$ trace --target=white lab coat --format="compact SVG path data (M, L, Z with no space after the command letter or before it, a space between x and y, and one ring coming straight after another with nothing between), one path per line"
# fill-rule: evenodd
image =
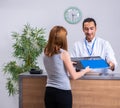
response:
M89 44L84 38L82 41L75 42L72 50L70 54L71 54L71 57L84 57L95 56L99 56L105 60L109 61L109 60L113 62L115 65L115 69L117 65L117 63L114 52L109 42L101 38L97 37L93 39L91 43L90 41ZM91 49L92 51L91 56L89 52L90 51L91 53ZM93 48L93 49L91 48L92 46ZM87 50L88 48L89 50L89 51ZM94 47L93 45L94 42ZM84 42L86 41L86 43Z

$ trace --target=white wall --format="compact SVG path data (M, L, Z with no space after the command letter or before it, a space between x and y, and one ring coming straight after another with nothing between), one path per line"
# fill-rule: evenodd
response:
M6 76L2 73L3 64L9 62L7 61L13 60L12 54L13 50L12 47L13 41L10 33L14 31L21 32L24 24L29 23L34 27L42 27L46 28L46 34L48 37L49 30L55 25L61 25L65 27L68 31L68 38L69 50L71 50L71 48L76 40L79 40L84 37L83 33L81 29L81 25L82 21L79 23L75 25L71 25L65 22L64 17L64 10L70 6L75 6L79 8L82 12L83 16L82 20L87 17L94 17L97 22L98 27L97 34L99 36L110 41L115 52L117 60L119 65L120 61L120 57L119 56L120 52L119 48L120 42L119 44L120 26L120 20L119 22L120 16L119 11L120 9L119 4L119 0L58 0L7 0L0 0L0 38L1 36L0 43L0 108L18 108L18 96L10 97L8 95L5 86L6 80ZM43 69L42 56L38 59L40 65ZM117 71L119 71L120 67L118 67Z

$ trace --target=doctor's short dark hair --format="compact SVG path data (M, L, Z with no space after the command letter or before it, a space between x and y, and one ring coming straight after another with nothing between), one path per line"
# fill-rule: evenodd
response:
M94 22L95 28L96 26L97 25L95 20L92 18L87 18L85 19L84 20L82 26L84 29L84 23L89 22Z

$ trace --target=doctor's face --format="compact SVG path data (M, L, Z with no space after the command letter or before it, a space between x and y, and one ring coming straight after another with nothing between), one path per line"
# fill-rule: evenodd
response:
M92 40L95 36L96 31L96 27L94 23L95 22L85 22L83 28L83 32L85 33L86 37L86 38L88 41L88 42L92 41Z

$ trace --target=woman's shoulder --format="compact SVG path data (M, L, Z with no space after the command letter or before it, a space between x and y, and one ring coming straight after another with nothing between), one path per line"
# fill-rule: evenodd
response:
M64 50L65 49L60 49L60 52L63 54L68 54L68 51Z
M70 56L68 51L62 49L61 52L61 56L62 58L66 58Z

